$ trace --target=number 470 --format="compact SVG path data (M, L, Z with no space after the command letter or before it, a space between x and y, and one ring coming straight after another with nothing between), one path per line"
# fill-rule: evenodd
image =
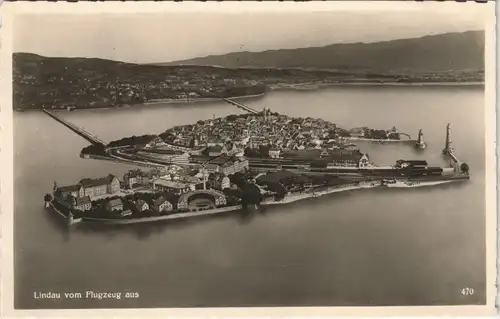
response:
M464 296L470 296L474 294L474 289L472 288L464 288L461 290L461 294Z

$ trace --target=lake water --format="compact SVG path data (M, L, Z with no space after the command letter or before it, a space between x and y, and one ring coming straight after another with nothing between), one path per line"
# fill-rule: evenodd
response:
M452 138L458 157L469 164L472 176L470 182L431 188L386 190L378 189L342 193L268 209L261 213L244 217L239 214L169 223L113 226L79 224L69 229L43 208L43 195L51 190L54 179L61 185L73 183L84 177L97 177L112 173L120 176L133 166L81 159L78 153L88 142L40 112L14 113L15 265L15 308L157 307L288 306L408 305L485 304L485 222L484 91L478 87L341 87L313 92L274 91L262 99L243 102L259 110L264 107L293 116L324 118L346 128L362 126L385 129L395 127L414 136L422 128L429 148L420 153L405 145L378 145L359 143L361 150L367 152L376 163L392 164L398 159L427 159L431 164L447 165L441 154L444 143L446 123L452 123ZM125 136L158 133L172 126L241 112L233 106L223 103L153 106L115 110L95 110L60 113L64 117L107 141ZM116 300L33 300L33 292L87 292L139 292L139 298ZM474 295L465 297L460 293L464 287L474 288Z

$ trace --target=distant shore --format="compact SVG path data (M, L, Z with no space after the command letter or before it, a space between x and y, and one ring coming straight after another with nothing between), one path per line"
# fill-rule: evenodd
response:
M281 90L308 91L313 91L327 88L331 87L344 86L408 86L427 86L425 87L434 86L483 86L486 84L483 82L390 82L392 81L385 82L363 81L357 82L346 82L328 83L306 84L297 84L293 85L287 84L278 84L269 86L270 90L276 91Z
M156 99L152 100L142 103L142 105L146 105L169 104L183 104L198 103L202 103L222 101L222 98L215 97L213 98L197 98L181 100L182 99L173 99L169 98L165 99ZM227 97L228 99L235 100L245 99L258 98L262 97L266 94L264 93L256 94L239 96L231 97Z
M213 98L204 98L182 99L164 98L166 99L153 99L142 103L130 105L114 106L93 107L85 108L74 108L70 110L66 109L47 109L53 112L60 112L96 110L124 109L151 106L160 106L165 104L180 105L184 104L205 103L222 102L222 98L215 97ZM245 96L227 97L227 98L232 100L251 99L255 99L263 97L267 93L259 93L261 94L243 95ZM23 109L15 108L14 111L22 112L33 111L40 111L43 109Z
M443 86L447 87L480 86L484 86L485 82L414 82L410 83L400 82L380 82L360 81L358 82L330 83L304 84L281 84L269 85L269 91L284 91L288 90L293 91L315 91L332 87L349 86L367 87L372 86L390 86L409 87L407 86L422 87ZM177 99L170 98L160 99L154 99L141 103L132 105L112 106L81 108L74 108L70 110L64 109L48 109L52 111L73 111L92 110L125 109L134 107L151 106L159 106L167 104L182 104L209 103L222 101L222 98L216 97L211 97L207 98ZM264 93L231 97L227 97L228 99L235 100L261 98L265 96L267 92L262 92ZM42 109L30 109L14 108L14 111L22 112L31 111L39 111Z

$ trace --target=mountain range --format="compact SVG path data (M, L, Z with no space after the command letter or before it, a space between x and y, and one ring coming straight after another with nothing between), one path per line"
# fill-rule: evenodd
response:
M319 47L271 50L260 52L236 52L220 55L215 55L165 63L161 63L158 65L193 65L216 66L227 68L281 68L339 70L367 70L375 72L393 72L397 73L406 72L436 72L480 70L484 69L484 31L468 31L460 33L448 33L436 35L429 35L418 38L414 38L368 43L342 43Z

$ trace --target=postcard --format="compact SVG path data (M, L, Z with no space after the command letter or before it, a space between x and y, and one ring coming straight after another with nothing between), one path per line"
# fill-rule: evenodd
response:
M361 2L271 2L5 3L1 9L1 115L2 317L55 317L278 316L491 315L495 313L496 280L495 25L494 3Z

